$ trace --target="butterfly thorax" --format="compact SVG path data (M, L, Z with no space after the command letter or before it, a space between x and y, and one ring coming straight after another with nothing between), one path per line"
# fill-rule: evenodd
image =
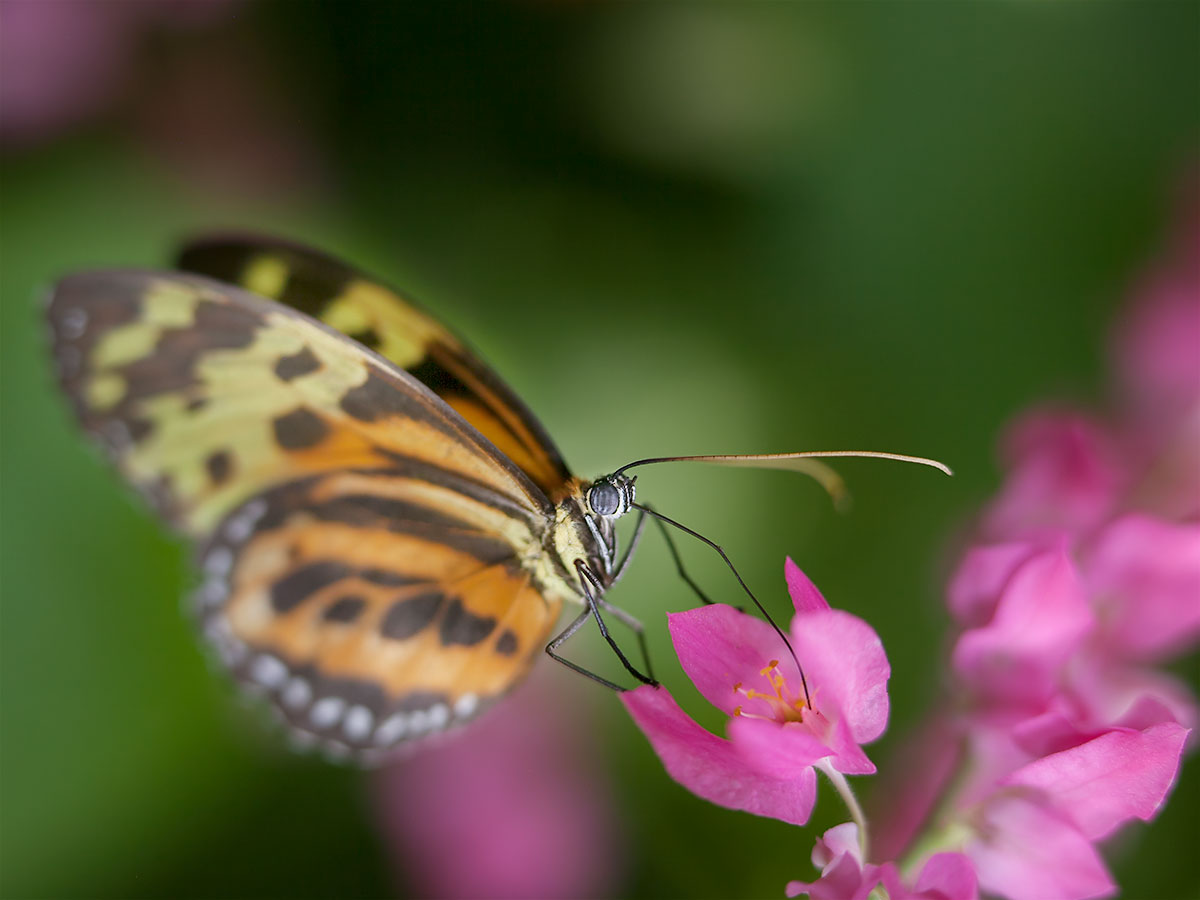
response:
M634 501L633 479L618 475L601 477L592 483L575 477L566 483L556 499L554 521L547 535L548 549L553 552L559 585L569 590L565 598L578 602L584 589L579 579L587 576L578 569L581 563L593 577L589 579L591 587L601 592L612 584L616 572L617 540L615 521L631 509Z

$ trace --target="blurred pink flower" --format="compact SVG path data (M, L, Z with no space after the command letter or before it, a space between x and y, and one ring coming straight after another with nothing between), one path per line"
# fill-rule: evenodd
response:
M1193 648L1200 634L1200 205L1193 197L1183 239L1165 255L1123 321L1116 343L1126 401L1108 424L1073 411L1038 410L1021 417L1002 441L1009 474L978 522L977 543L967 549L947 588L947 606L960 628L950 656L956 683L902 756L918 772L882 795L880 815L874 818L876 846L892 859L911 847L963 851L976 869L982 890L1010 898L1107 896L1117 890L1095 845L1131 819L1154 817L1176 778L1187 736L1200 715L1188 687L1156 666Z
M965 846L984 890L1014 900L1043 900L1048 897L1067 900L1109 896L1117 890L1099 854L1088 839L1075 828L1067 818L1034 798L1015 792L998 794L977 812L977 829Z
M1022 415L1002 437L1002 453L1009 473L997 497L987 506L980 524L981 536L990 541L1053 537L1064 532L1082 533L1102 522L1115 508L1130 479L1115 439L1098 423L1076 413L1044 409Z
M1200 171L1187 183L1174 239L1142 282L1125 314L1119 319L1113 333L1113 353L1118 366L1121 412L1127 433L1126 452L1141 475L1129 505L1177 521L1200 521L1200 298Z
M814 900L866 900L880 883L886 888L889 900L975 900L978 896L977 880L973 866L961 853L935 853L928 859L910 888L904 884L895 865L889 862L879 866L863 862L857 824L846 823L830 829L817 841L812 854L812 863L821 869L821 877L815 882L791 881L786 887L786 894L791 898L805 893Z
M967 778L974 783L959 794L960 808L946 828L949 843L961 848L973 861L983 889L1015 900L1053 896L1068 899L1107 896L1116 890L1094 844L1131 819L1149 820L1157 813L1176 777L1187 729L1167 721L1141 731L1113 729L1080 745L1030 761L994 779L1005 757L1020 756L1013 744L1006 751L995 746L977 755L978 765ZM1006 735L997 729L986 739L1003 746Z
M806 894L814 900L865 900L882 880L881 867L863 862L857 824L845 823L827 830L815 843L811 857L813 865L821 870L821 877L815 882L791 881L785 888L788 898Z
M1192 726L1198 718L1194 702L1185 686L1170 676L1146 667L1187 649L1200 635L1200 524L1178 524L1131 513L1107 523L1068 557L1064 535L1053 550L1034 540L971 548L951 581L947 601L956 618L967 626L956 643L952 659L961 684L968 691L967 713L973 718L1002 716L1031 752L1051 752L1115 726L1139 728L1165 720Z
M1200 408L1200 307L1200 173L1195 174L1185 186L1173 240L1133 294L1133 301L1114 329L1112 344L1122 388L1129 411L1142 427L1148 428L1160 438L1186 420L1194 419Z
M1188 729L1172 722L1163 722L1142 730L1114 729L1080 745L1036 759L1000 780L1000 786L1035 788L1045 796L1049 805L1070 820L1087 839L1093 841L1105 838L1124 822L1134 818L1148 821L1156 814L1175 778Z
M132 83L138 44L144 32L156 25L192 27L222 18L239 0L127 0L104 2L93 0L5 0L0 5L0 141L20 144L42 141L102 112Z
M1177 523L1133 512L1110 521L1082 551L1082 572L1098 623L1096 651L1109 659L1136 662L1161 662L1184 652L1200 638L1200 522Z
M801 674L775 631L765 622L719 604L669 616L669 625L675 648L685 672L705 698L728 716L728 741L706 731L683 712L664 688L644 687L622 695L622 700L673 778L698 796L720 805L801 825L808 820L815 798L815 764L846 774L870 774L876 769L859 746L880 736L888 717L887 681L891 671L878 636L863 620L842 611L832 609L804 574L788 559L785 573L796 611L789 637L798 659L803 660L809 693L806 698Z
M978 878L973 863L965 854L954 852L940 852L932 855L926 860L910 889L905 887L895 866L888 864L883 867L883 883L888 892L889 900L978 900Z
M1061 683L1061 669L1080 647L1095 622L1072 561L1062 547L1030 554L1018 563L1003 584L989 619L978 627L967 629L959 638L952 652L952 665L961 685L968 689L974 708L1010 714L1015 711L1040 712L1053 698ZM972 566L978 562L979 555L969 559Z
M575 707L566 703L556 681L536 673L514 696L467 729L381 770L374 784L379 815L399 881L424 898L574 898L606 895L619 883L624 862L606 769Z
M1162 722L1141 730L1113 728L1070 747L1040 756L1029 751L1002 723L977 722L964 729L960 740L943 730L940 735L968 752L959 756L959 769L948 796L939 792L938 812L927 823L916 854L905 861L905 870L923 863L927 854L951 852L965 854L985 892L1017 900L1050 896L1067 899L1106 896L1116 889L1094 844L1133 819L1149 820L1158 812L1174 781L1188 730L1173 722ZM908 845L911 831L899 842L887 830L904 822L893 813L883 815L877 845L891 854Z

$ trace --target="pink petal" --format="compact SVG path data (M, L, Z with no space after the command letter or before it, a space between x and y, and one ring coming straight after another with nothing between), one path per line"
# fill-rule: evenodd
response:
M1161 670L1115 664L1110 660L1088 654L1074 661L1071 668L1070 693L1079 712L1083 730L1104 730L1105 726L1116 724L1124 727L1140 729L1162 721L1173 720L1191 729L1200 723L1200 715L1195 698L1183 682Z
M1044 410L1025 415L1008 430L1004 449L1011 471L1002 491L986 511L982 529L990 539L999 540L1043 536L1063 531L1077 532L1089 529L1103 520L1112 509L1128 478L1112 438L1098 425L1077 414Z
M815 774L811 768L804 769L793 780L783 780L763 775L750 768L731 743L704 730L682 711L666 689L645 686L621 694L620 698L653 747L670 776L694 794L718 805L801 825L808 821L815 799Z
M787 557L785 561L785 579L797 614L826 610L830 608L829 604L807 575L797 566L791 558Z
M744 717L734 717L729 721L728 732L730 740L747 765L762 775L784 780L795 779L819 760L832 755L833 751L806 727L799 723L782 724L774 721Z
M1012 733L1015 740L1035 758L1075 747L1115 728L1138 731L1163 722L1176 722L1188 729L1195 728L1200 719L1194 698L1182 682L1162 672L1126 666L1117 667L1086 656L1072 664L1068 689L1056 696L1046 710L1013 726Z
M807 883L798 881L789 882L785 889L786 896L793 897L806 894L813 900L868 900L872 891L879 883L882 873L874 866L863 867L848 854L840 857L825 870L816 882Z
M849 855L861 864L862 854L857 823L847 822L830 828L815 842L811 860L815 866L824 867L841 855Z
M843 718L828 724L824 731L824 741L832 752L831 766L841 773L855 775L876 773L876 768L864 752L851 732L848 722ZM805 710L804 721L808 724L823 718L820 714Z
M889 863L881 867L882 881L887 891L888 900L978 900L978 881L971 860L962 853L937 853L931 856L922 869L912 890L906 887L894 865Z
M775 718L775 709L763 700L751 699L735 691L736 684L772 695L771 685L760 671L773 660L779 660L780 671L799 689L799 679L785 644L768 623L723 604L714 604L687 611L668 615L669 630L682 667L689 678L709 702L732 717L740 706L746 713L771 718Z
M1041 788L1055 806L1071 819L1089 840L1100 840L1129 818L1150 819L1157 812L1177 774L1182 750L1188 730L1174 723L1161 723L1142 732L1112 731L1077 747L1036 760L1009 776L1003 783Z
M969 858L963 853L934 853L923 867L914 886L915 895L926 900L978 900L978 880L974 866ZM892 900L900 900L893 893Z
M854 823L844 823L828 830L815 843L811 858L814 865L822 869L821 877L815 882L808 883L797 881L789 882L785 889L787 896L792 897L806 892L813 900L867 900L872 890L881 882L882 870L874 865L863 865L857 827Z
M866 743L876 738L885 730L889 711L887 684L890 674L890 666L878 635L865 621L844 611L831 609L797 616L792 622L791 637L793 646L807 676L814 708L832 721L845 721L855 742Z
M1116 887L1091 842L1060 814L1024 797L1000 794L984 810L986 819L980 836L969 841L965 849L974 864L982 890L1016 900L1079 900L1113 895Z
M1061 549L1035 555L1018 568L1005 589L992 621L986 626L963 633L953 651L953 667L975 691L1001 706L1045 704L1054 691L1064 663L1075 653L1094 621L1070 559Z
M1200 523L1172 523L1135 513L1119 519L1104 529L1088 552L1084 573L1089 593L1098 609L1100 619L1105 622L1106 646L1114 653L1130 659L1157 660L1183 650L1200 638Z
M1029 541L1013 542L973 547L965 554L948 587L947 596L949 609L959 623L967 627L976 627L985 623L992 617L997 603L1009 579L1019 566L1042 547L1041 543Z

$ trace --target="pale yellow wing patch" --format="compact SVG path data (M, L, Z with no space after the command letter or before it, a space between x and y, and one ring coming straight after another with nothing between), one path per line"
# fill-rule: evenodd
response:
M545 498L515 467L425 388L346 338L298 314L228 286L192 276L134 272L97 272L72 276L58 284L48 311L61 378L86 428L101 437L127 478L149 495L162 512L187 533L203 537L235 506L270 486L318 472L344 468L386 466L397 456L422 461L475 481L507 497L534 519L548 508Z

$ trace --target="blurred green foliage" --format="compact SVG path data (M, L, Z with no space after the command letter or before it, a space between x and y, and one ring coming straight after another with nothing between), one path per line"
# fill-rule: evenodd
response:
M287 233L353 259L412 291L471 339L536 409L580 474L595 475L642 455L866 446L935 456L955 466L957 477L865 461L841 465L856 495L854 513L838 517L814 486L786 475L678 467L644 472L641 496L722 543L773 608L786 617L781 560L790 553L834 602L872 621L892 658L893 726L871 755L880 762L935 695L945 622L939 589L958 529L999 482L993 447L1002 425L1021 408L1050 400L1102 403L1109 322L1162 236L1176 183L1194 162L1200 115L1200 8L1194 2L929 4L244 4L198 33L148 33L136 50L137 82L107 113L45 142L9 148L0 159L0 383L3 391L0 652L0 892L5 896L368 896L392 891L361 774L286 754L235 710L225 683L211 675L176 599L187 580L185 556L81 443L51 382L34 300L60 273L95 265L162 265L181 235L224 225ZM603 697L596 715L627 826L626 896L779 896L786 879L808 875L811 838L839 814L828 794L807 831L706 806L669 781L636 729ZM1193 765L1161 819L1118 840L1111 859L1128 897L1198 896L1193 847L1199 797ZM673 662L661 612L692 605L653 536L614 598L652 625L652 652L683 702L695 701ZM287 126L260 139L301 159L272 182L251 164L235 177L202 164L224 153L222 129L267 127ZM688 547L689 562L715 595L735 602L732 583L706 555ZM261 105L227 119L248 92ZM255 155L237 143L233 163Z

